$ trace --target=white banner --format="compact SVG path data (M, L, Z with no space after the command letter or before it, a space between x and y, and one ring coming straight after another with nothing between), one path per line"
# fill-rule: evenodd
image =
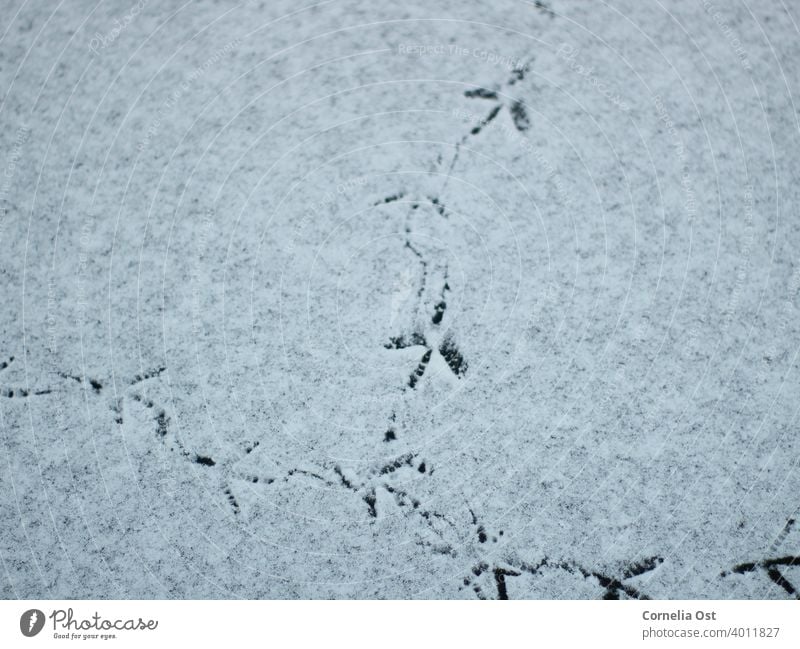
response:
M800 601L765 602L761 601L508 601L502 602L406 601L398 602L304 601L77 601L0 601L0 647L101 646L146 648L226 645L240 647L378 647L382 649L437 646L446 647L552 647L569 646L588 647L704 646L731 647L800 647Z

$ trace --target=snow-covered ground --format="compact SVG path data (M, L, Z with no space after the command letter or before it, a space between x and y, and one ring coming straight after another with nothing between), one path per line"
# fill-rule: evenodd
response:
M25 2L6 0L0 16L0 165L0 546L2 598L81 598L787 598L800 591L800 434L800 317L799 125L800 10L792 2L770 1L458 2L323 0L319 2Z

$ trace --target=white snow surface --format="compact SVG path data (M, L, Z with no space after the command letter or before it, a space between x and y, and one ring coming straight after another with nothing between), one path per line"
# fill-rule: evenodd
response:
M103 2L26 3L6 0L0 16L0 165L0 595L4 598L793 598L799 590L800 434L800 317L799 126L800 10L783 0L661 3L656 0L439 2Z

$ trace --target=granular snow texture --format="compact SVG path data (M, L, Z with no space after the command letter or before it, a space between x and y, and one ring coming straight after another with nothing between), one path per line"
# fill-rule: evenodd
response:
M799 6L779 0L757 2L566 1L426 2L114 2L6 3L0 16L1 172L0 181L0 549L2 598L795 598L800 590L800 398L800 154Z

